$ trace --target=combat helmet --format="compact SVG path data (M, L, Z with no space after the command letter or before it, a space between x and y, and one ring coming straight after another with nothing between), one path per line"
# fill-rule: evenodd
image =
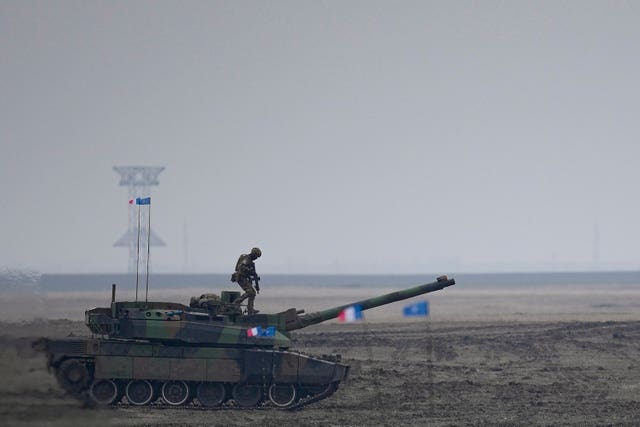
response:
M262 253L260 249L256 247L255 247L251 249L250 255L251 255L253 259L259 258L260 257Z

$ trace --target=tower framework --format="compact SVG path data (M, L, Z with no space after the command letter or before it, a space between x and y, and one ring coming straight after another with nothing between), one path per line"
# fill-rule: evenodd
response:
M147 252L148 218L149 213L148 209L143 209L140 213L142 217L140 219L140 230L138 230L138 210L132 207L128 207L128 229L114 244L115 247L129 247L128 273L136 273L137 262L146 261ZM138 197L150 197L150 187L159 185L158 176L165 168L164 166L114 166L113 170L120 175L120 180L119 185L128 187L128 194L129 200L134 200ZM148 241L150 246L166 246L165 242L151 230ZM138 236L145 236L140 238L140 242L138 242Z

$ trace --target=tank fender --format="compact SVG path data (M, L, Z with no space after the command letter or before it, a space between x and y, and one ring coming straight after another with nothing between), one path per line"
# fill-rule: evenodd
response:
M318 359L300 354L299 359L298 374L299 382L303 384L326 384L344 379L345 372L338 363Z

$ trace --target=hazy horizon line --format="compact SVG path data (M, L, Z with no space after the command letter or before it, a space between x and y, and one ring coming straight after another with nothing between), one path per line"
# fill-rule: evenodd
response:
M407 276L428 275L432 276L451 275L490 275L523 274L596 274L619 273L640 273L640 269L601 269L597 270L540 270L536 271L532 270L520 271L462 271L441 273L427 272L419 272L383 273L379 272L371 273L346 272L342 273L332 273L312 272L301 273L292 272L260 273L265 276ZM98 271L96 272L38 272L42 275L114 275L135 276L137 273L121 272ZM227 272L194 272L166 271L164 272L152 272L149 276L164 275L208 275L223 276L231 274ZM147 275L144 273L139 273L140 278Z

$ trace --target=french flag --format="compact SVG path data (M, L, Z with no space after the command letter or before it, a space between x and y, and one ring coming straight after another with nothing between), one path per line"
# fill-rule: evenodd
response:
M362 308L360 305L353 305L346 308L339 313L338 318L339 322L351 322L363 319Z
M262 328L258 326L250 329L247 329L247 336L250 337L260 336L262 332Z

